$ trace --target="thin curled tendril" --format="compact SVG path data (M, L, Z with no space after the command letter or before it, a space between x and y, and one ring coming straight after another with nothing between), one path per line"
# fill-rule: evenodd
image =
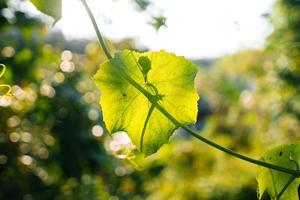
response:
M4 94L0 94L0 98L6 96L11 96L11 86L6 84L0 84L0 90L3 90L1 89L6 88L6 92ZM4 64L0 64L0 78L3 76L6 70L6 66ZM5 92L5 89L4 90Z

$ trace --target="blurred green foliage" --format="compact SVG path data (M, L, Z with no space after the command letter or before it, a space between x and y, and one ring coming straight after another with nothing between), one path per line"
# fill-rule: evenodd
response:
M95 137L95 128L101 125L101 115L98 104L99 94L92 83L91 76L95 71L99 63L103 61L103 55L98 55L99 49L94 42L86 46L86 57L74 54L70 51L58 49L47 42L47 26L40 19L34 18L14 7L8 7L6 1L1 1L0 7L1 13L10 12L10 18L1 15L0 36L0 46L1 50L0 63L4 63L7 67L7 72L4 76L2 81L11 85L14 99L1 98L0 131L0 199L107 199L109 193L118 194L118 186L122 181L114 172L115 167L119 165L119 161L107 153L103 145L104 138ZM98 135L102 133L96 129ZM91 57L94 61L89 61Z
M256 199L257 184L255 180L256 167L220 152L187 136L179 130L167 145L143 162L143 170L137 170L140 162L127 156L133 148L124 133L118 133L112 136L107 135L101 116L101 111L98 104L99 94L91 79L98 67L106 58L97 43L88 41L69 41L58 33L50 35L46 23L8 4L6 0L0 0L0 63L7 65L7 71L1 79L0 84L11 84L14 98L0 98L0 199L24 200L37 199L134 199L170 199L174 200L199 199ZM261 50L248 50L207 62L200 62L208 65L199 67L196 85L198 92L202 98L199 104L199 114L198 118L201 123L202 134L225 146L257 158L271 147L299 139L300 97L300 54L300 2L295 0L278 0L269 18L274 26L274 31L267 40L266 48ZM134 43L130 40L125 40L119 43L110 44L118 49L134 48ZM147 7L148 1L139 1Z

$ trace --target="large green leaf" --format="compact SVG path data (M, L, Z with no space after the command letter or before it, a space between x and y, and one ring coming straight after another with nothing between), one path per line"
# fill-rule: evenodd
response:
M54 18L55 21L57 21L61 18L62 14L62 4L61 0L31 0L31 1L36 7L39 10L45 14L46 14Z
M114 58L101 65L100 69L94 77L96 85L99 87L101 94L100 102L102 109L105 123L109 132L126 131L132 141L144 154L149 155L154 153L164 144L168 142L169 138L177 127L155 108L143 94L129 83L127 77L131 78L147 91L153 95L153 99L164 108L181 123L185 125L195 123L197 112L197 104L198 96L195 91L194 86L194 79L197 71L196 66L186 59L164 51L142 53L126 50L116 54Z
M280 200L298 200L298 187L300 183L298 178L293 179L292 175L263 167L260 167L257 175L258 187L258 195L260 200L266 190L272 199L278 199L279 194L282 192L284 187L288 186L284 191L280 197ZM263 155L262 160L269 163L287 168L296 170L299 162L300 164L300 142L296 142L298 143L287 145L283 145L268 151ZM294 180L289 184L287 184L291 181L289 180Z

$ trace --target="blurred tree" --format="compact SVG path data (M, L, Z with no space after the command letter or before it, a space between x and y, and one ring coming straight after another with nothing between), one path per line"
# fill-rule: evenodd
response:
M296 116L299 121L300 117L300 104L299 106L300 98L300 30L300 1L296 0L278 0L275 5L274 10L270 17L271 21L274 26L274 30L268 39L268 51L274 58L274 63L279 79L280 89L282 93L286 94L281 96L284 102L282 109Z

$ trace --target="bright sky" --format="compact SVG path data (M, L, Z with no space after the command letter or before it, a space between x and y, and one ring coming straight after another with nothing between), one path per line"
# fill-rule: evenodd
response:
M164 49L190 58L195 58L214 57L226 54L232 53L238 50L248 48L256 48L262 46L265 38L271 31L271 27L265 19L261 15L271 10L274 0L153 0L156 9L149 7L150 13L154 14L163 14L167 19L167 28L162 28L157 32L153 27L148 24L151 18L150 14L145 14L136 10L131 0L87 0L87 1L96 17L99 26L104 35L110 38L119 40L123 38L130 37L135 38L139 44L152 50ZM68 37L75 38L95 38L95 34L90 21L80 2L73 0L63 0L63 18L57 23L56 27L61 29Z

